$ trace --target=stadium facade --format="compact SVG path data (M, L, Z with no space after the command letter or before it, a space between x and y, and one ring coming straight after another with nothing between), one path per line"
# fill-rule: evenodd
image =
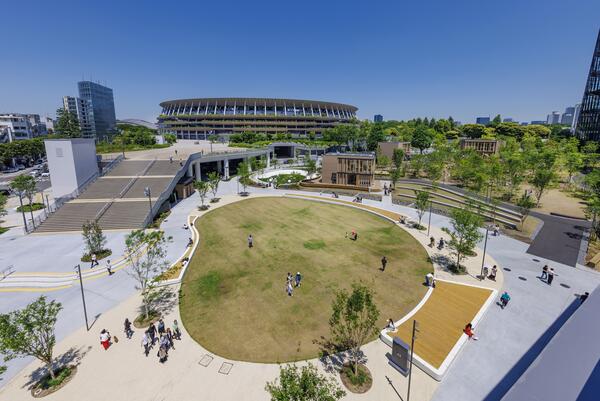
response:
M178 139L206 139L211 135L227 136L232 134L248 132L271 134L290 134L295 137L301 137L313 132L318 136L328 129L338 124L351 122L356 116L357 107L345 104L329 102L309 100L262 98L196 98L165 101L160 104L162 112L158 119L159 132L163 134L168 133L175 134Z

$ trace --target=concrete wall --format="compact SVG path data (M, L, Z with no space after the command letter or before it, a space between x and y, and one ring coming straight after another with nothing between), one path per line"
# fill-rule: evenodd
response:
M69 139L45 140L45 145L52 188L54 198L60 198L70 194L99 173L96 155L95 143L93 139L79 139Z
M393 159L393 153L395 149L403 149L406 155L410 155L411 147L410 142L379 142L378 144L379 150L381 155L387 156L391 162Z

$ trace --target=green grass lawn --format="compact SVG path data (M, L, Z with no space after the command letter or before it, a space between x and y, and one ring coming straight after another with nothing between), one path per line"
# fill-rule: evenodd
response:
M353 281L361 280L376 290L376 301L381 313L379 324L382 328L389 317L398 319L414 307L427 291L422 284L424 276L432 267L422 246L407 233L389 221L370 213L349 207L287 198L254 198L228 205L208 213L195 222L200 234L200 244L191 260L182 284L180 306L183 323L192 337L211 352L230 359L263 362L282 362L317 357L320 345L314 343L330 336L328 322L335 289L350 288ZM288 297L284 291L287 272L294 274L299 271L303 274L302 286L294 291L293 297ZM356 229L359 237L356 242L345 238L345 233ZM386 271L380 272L380 259L385 254L388 260ZM254 249L247 248L247 234L254 236Z

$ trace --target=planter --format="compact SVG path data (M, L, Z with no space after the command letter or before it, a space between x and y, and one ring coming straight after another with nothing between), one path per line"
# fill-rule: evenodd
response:
M221 198L212 198L210 201L210 203L218 203L220 199Z
M243 191L245 192L240 192L239 195L243 197L246 197L250 195L250 193L248 192Z
M35 398L40 398L51 394L59 390L72 380L77 371L77 366L73 365L68 366L64 366L54 371L56 378L51 380L50 374L45 375L42 379L31 388L31 395Z
M146 319L144 313L143 313L136 317L136 318L133 322L134 327L140 329L148 327L153 323L159 320L161 316L160 315L157 311L150 311L149 314L148 319Z
M208 205L200 205L202 206L198 206L198 210L203 211L208 210L210 206Z
M355 376L352 371L352 367L350 363L345 363L342 367L340 372L340 376L341 380L344 385L350 392L359 394L366 393L372 386L372 376L369 369L365 365L359 364L358 367L358 372Z
M112 251L110 249L106 249L96 253L97 260L101 260L111 255ZM84 262L91 262L91 254L86 253L81 257L81 261Z

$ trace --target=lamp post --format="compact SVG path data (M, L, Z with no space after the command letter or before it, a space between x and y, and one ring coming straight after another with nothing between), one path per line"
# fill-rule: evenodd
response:
M74 266L79 279L82 298L84 313L85 320L86 326L86 330L89 331L89 327L87 313L86 305L83 287L81 271L81 267L79 263L78 265Z
M413 320L413 325L412 334L411 345L410 364L409 373L408 384L407 397L407 401L410 401L410 395L411 383L413 364L414 347L415 339L417 338L418 326L418 322L415 320Z
M429 237L430 231L431 220L432 206L432 201L430 200L429 217L428 222L428 226L427 237Z
M490 225L486 224L486 229L484 242L484 246L482 258L480 277L480 281L481 280L485 279L484 274L485 261L487 245L489 230L489 226ZM486 200L486 205L489 205L491 193L491 181L488 185ZM495 207L494 209L494 221L495 219Z
M151 195L151 191L150 187L145 187L144 190L144 195L148 197L149 203L149 208L151 214L152 212L152 204Z

